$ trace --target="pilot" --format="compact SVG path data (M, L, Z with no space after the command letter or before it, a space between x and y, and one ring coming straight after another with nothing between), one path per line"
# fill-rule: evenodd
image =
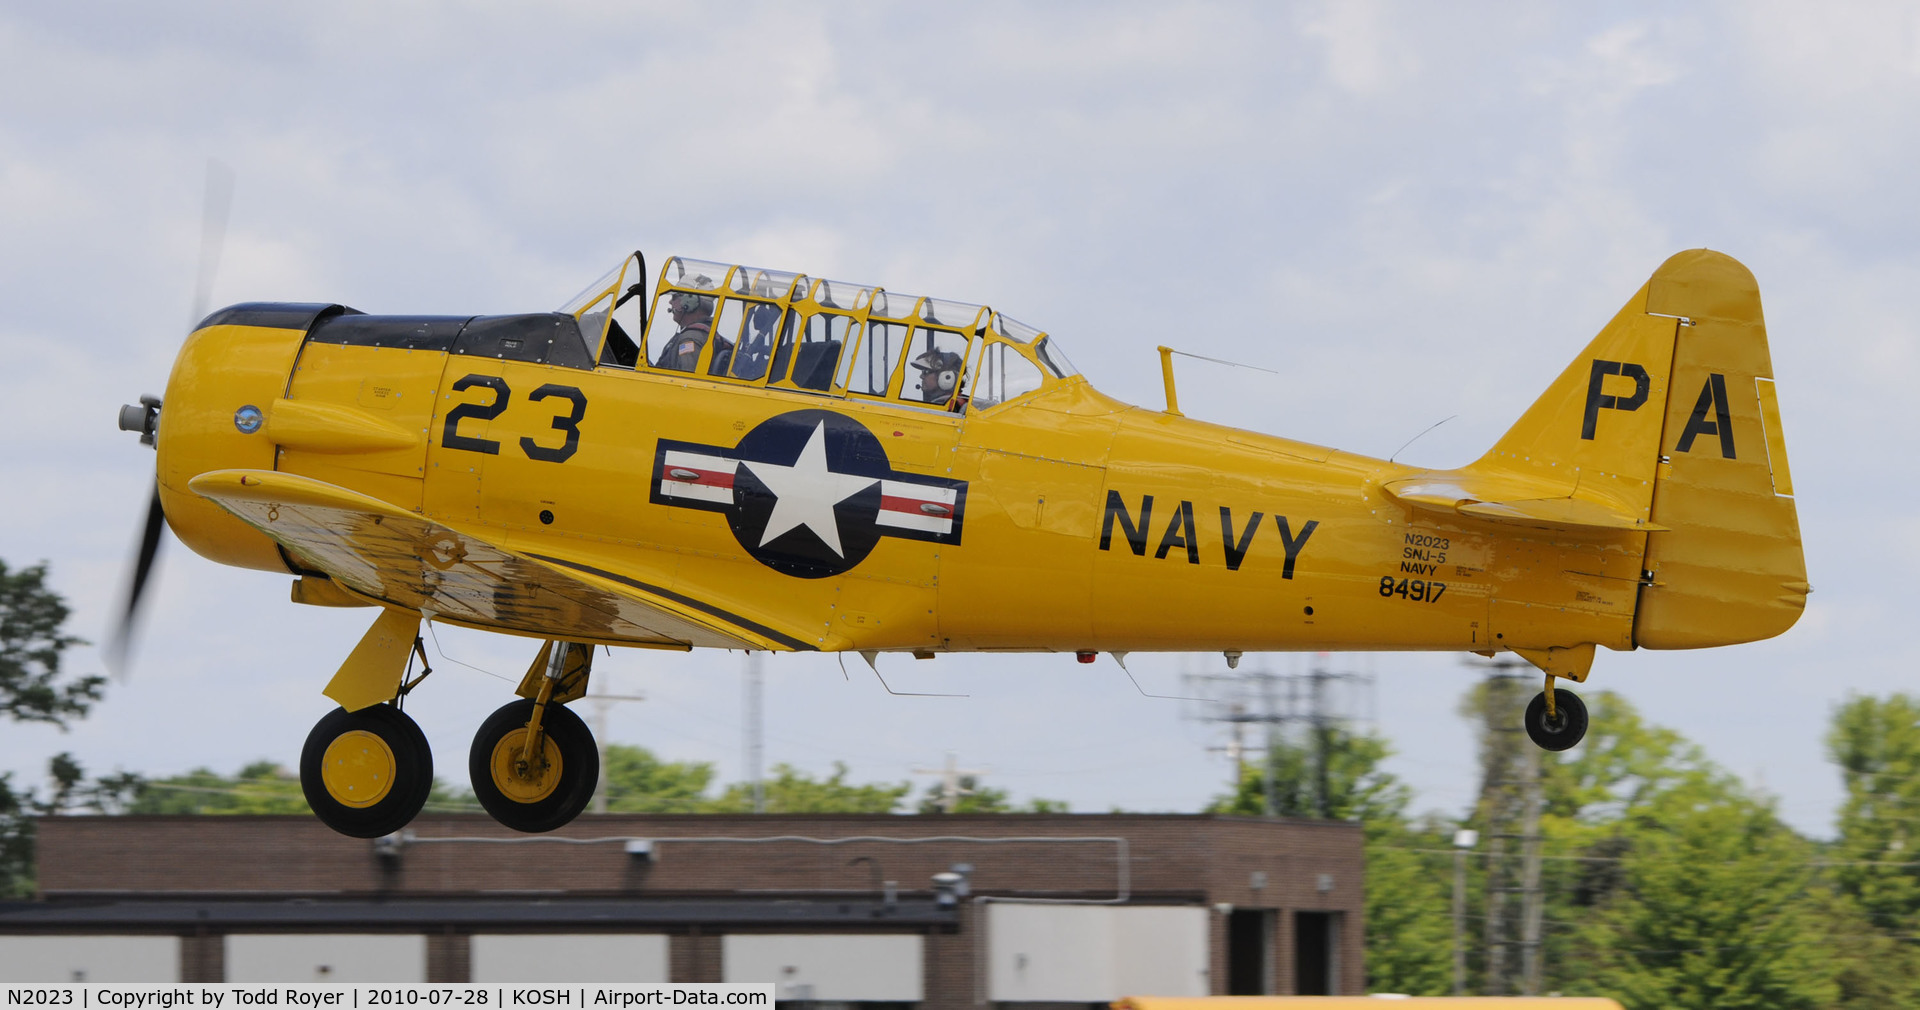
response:
M694 371L702 349L709 337L714 306L714 296L677 291L671 294L668 305L671 316L678 329L665 343L655 363L658 368L688 372ZM712 280L700 275L689 282L694 286L711 286Z
M957 413L964 412L968 399L966 394L959 392L964 361L959 353L931 348L912 360L911 364L920 371L920 390L923 401L932 404L945 404L948 410Z

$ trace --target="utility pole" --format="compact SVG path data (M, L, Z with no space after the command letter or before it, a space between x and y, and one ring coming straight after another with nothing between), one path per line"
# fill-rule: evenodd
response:
M1223 747L1208 747L1210 753L1225 753L1230 763L1230 775L1228 795L1236 795L1241 786L1245 749L1244 736L1246 708L1243 702L1233 702L1228 707L1230 738L1228 744Z
M1372 687L1372 678L1361 674L1328 672L1323 657L1316 657L1307 674L1278 674L1264 668L1185 676L1190 689L1207 700L1201 719L1230 725L1233 736L1227 751L1232 758L1240 752L1243 727L1255 723L1263 728L1265 752L1261 760L1264 816L1277 816L1293 807L1281 796L1274 763L1292 727L1302 727L1298 736L1312 759L1309 805L1311 814L1325 819L1331 813L1330 759L1335 729L1357 717L1361 699ZM1239 790L1240 761L1234 760L1234 791ZM1350 688L1346 699L1334 698L1340 687Z
M947 751L943 767L938 769L915 767L911 770L914 775L937 775L941 777L941 796L940 805L944 813L953 813L961 796L973 791L962 787L962 778L987 774L988 769L965 769L957 767L957 757L954 751Z
M584 698L593 702L594 734L601 771L592 800L592 811L597 814L608 813L608 789L606 767L607 716L612 705L619 702L645 700L643 695L589 694Z
M1477 816L1487 840L1485 936L1486 976L1483 994L1494 996L1537 993L1543 971L1540 934L1543 916L1539 822L1541 806L1539 752L1524 738L1520 717L1526 697L1527 678L1536 668L1518 659L1504 658L1478 666L1485 672L1482 688L1484 725L1481 744L1484 778ZM1512 856L1516 842L1521 865L1516 868ZM1518 948L1517 966L1510 954L1510 948ZM1508 898L1518 895L1518 909Z
M1326 689L1328 680L1331 676L1323 667L1316 665L1309 672L1309 682L1311 693L1310 719L1314 737L1315 767L1315 809L1320 819L1329 818L1331 794L1329 770L1329 757L1332 747L1332 724L1327 712Z
M763 687L762 653L749 650L745 655L744 668L744 713L743 726L745 761L752 797L752 812L758 814L765 812L764 762Z
M1541 879L1542 873L1540 821L1543 803L1541 783L1541 756L1538 747L1524 747L1528 773L1526 777L1522 841L1523 847L1521 945L1521 995L1534 996L1539 994L1542 977L1542 933L1544 896Z
M1454 834L1454 874L1452 904L1453 945L1452 950L1453 994L1456 998L1466 995L1466 954L1464 940L1464 920L1466 908L1466 859L1468 851L1477 845L1479 832L1469 829L1459 829Z
M1273 758L1279 745L1280 723L1275 696L1276 681L1274 675L1263 671L1257 671L1248 675L1258 686L1262 694L1265 732L1264 757L1262 767L1265 817L1278 816L1279 806L1277 801L1274 762Z

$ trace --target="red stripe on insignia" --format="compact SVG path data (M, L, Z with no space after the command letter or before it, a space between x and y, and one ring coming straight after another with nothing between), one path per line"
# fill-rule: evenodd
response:
M952 514L951 506L927 499L909 498L893 496L882 496L880 510L941 517L946 517Z
M733 487L735 473L705 470L681 466L667 466L664 475L668 481L677 483L710 486L729 489Z

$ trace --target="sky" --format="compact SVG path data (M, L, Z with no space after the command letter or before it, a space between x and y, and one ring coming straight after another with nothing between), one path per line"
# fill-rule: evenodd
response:
M1895 3L1402 4L1350 0L1329 4L243 3L0 4L0 558L15 567L45 560L83 638L104 639L152 480L150 452L113 424L118 405L161 390L191 315L208 159L233 169L235 198L212 301L335 301L369 312L475 314L553 309L632 250L776 267L984 304L1051 332L1094 385L1129 402L1160 406L1159 344L1273 371L1180 361L1181 402L1190 416L1385 457L1440 420L1398 458L1457 467L1487 448L1669 254L1706 245L1747 263L1761 286L1813 592L1805 617L1780 639L1708 652L1601 653L1588 686L1617 692L1759 790L1802 832L1829 835L1842 786L1822 743L1833 708L1851 695L1920 690L1908 625L1920 552L1910 401L1920 370L1917 157L1920 153L1920 9ZM766 761L925 788L947 752L1017 798L1060 798L1079 811L1200 809L1230 780L1223 729L1186 701L1183 674L1222 671L1220 656L1139 656L1081 666L1069 656L882 657L883 684L859 659L777 654L766 661ZM68 749L91 770L163 774L270 759L294 767L307 730L331 705L318 693L370 615L286 603L288 577L215 566L174 543L164 553L134 674L72 730L0 723L0 769L37 782L51 753ZM1478 674L1452 654L1249 656L1242 666L1295 674L1317 664L1374 678L1355 707L1398 751L1388 767L1417 790L1415 809L1460 814L1476 791L1471 728L1454 709ZM608 709L605 737L743 777L741 655L621 650L595 666L601 690L644 696ZM469 736L532 658L527 641L443 628L431 642L437 675L410 699L444 778L463 784ZM74 673L102 668L94 648L67 656Z

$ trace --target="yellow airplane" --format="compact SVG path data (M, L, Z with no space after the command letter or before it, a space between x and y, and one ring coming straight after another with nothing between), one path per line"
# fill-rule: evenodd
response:
M300 758L301 783L316 814L337 831L369 838L399 829L421 809L433 776L426 739L404 712L425 619L543 640L514 700L483 723L469 753L473 789L489 813L511 828L542 832L569 822L587 803L599 774L593 740L565 703L584 694L595 646L845 652L1064 652L1090 663L1098 652L1348 650L1512 651L1546 674L1524 724L1541 747L1566 749L1586 731L1586 708L1555 680L1585 681L1596 650L1698 648L1767 639L1795 623L1808 591L1757 285L1739 262L1696 249L1669 258L1494 447L1472 465L1438 472L1193 420L1178 413L1169 366L1165 411L1130 406L1099 393L1074 371L1054 338L986 307L767 270L673 257L652 284L638 252L555 313L466 317L368 315L334 304L243 303L212 313L188 337L161 400L122 408L121 425L157 445L157 494L128 606L132 615L162 526L214 561L291 575L295 603L378 608L372 627L323 690L339 706L315 725Z

